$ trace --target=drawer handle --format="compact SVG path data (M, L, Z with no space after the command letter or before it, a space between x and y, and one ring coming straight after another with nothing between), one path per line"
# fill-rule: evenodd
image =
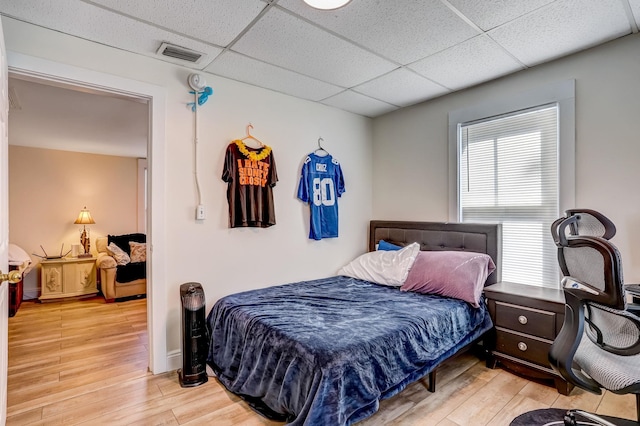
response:
M518 348L522 351L524 352L525 351L528 349L527 345L523 342L519 342L518 344Z
M522 324L527 324L528 320L526 316L522 315L518 317L518 321Z

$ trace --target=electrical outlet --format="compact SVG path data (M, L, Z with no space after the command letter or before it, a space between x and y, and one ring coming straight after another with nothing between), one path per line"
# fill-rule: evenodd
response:
M205 206L201 204L197 206L196 211L196 220L203 220L206 218L205 207Z

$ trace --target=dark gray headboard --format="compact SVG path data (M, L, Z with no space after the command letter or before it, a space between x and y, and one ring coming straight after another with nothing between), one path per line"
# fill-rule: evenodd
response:
M498 224L449 223L439 222L382 221L381 221L375 220L370 222L369 251L374 251L377 244L381 239L394 244L403 246L415 242L421 243L421 250L426 251L446 250L455 251L469 251L485 253L491 256L496 266L496 270L487 279L487 285L501 281L502 225Z

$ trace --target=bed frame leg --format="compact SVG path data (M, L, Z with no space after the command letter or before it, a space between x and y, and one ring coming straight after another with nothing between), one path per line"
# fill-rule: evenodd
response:
M429 384L427 390L432 393L436 391L436 371L434 368L434 370L430 372L428 377L429 379Z

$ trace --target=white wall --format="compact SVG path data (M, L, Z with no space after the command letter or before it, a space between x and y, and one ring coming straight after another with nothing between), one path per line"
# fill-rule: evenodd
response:
M9 239L30 254L34 263L39 263L39 258L31 253L42 255L41 245L49 255L57 255L63 243L65 252L71 249L71 244L79 244L82 226L73 223L84 206L88 208L96 223L87 227L90 236L91 250L96 257L96 237L136 232L137 216L137 158L110 156L9 145ZM39 297L37 266L24 279L25 300Z
M448 220L448 113L498 96L503 97L540 87L546 84L572 79L576 79L576 207L591 208L602 212L616 223L618 232L613 241L620 250L622 255L626 282L640 282L640 198L638 194L640 151L640 34L635 34L613 42L476 87L382 116L374 120L374 180L373 217L383 219L397 219L443 221Z
M237 291L331 275L346 262L366 250L368 222L371 218L371 160L372 123L370 119L212 75L205 75L214 93L199 111L199 173L203 202L207 209L207 220L195 222L196 190L194 181L193 114L185 103L192 101L186 81L191 70L72 37L3 17L2 21L8 50L161 86L167 90L166 119L165 233L168 248L166 266L167 352L172 353L180 349L180 319L179 284L190 281L201 282L204 288L209 309L218 298ZM252 134L273 148L280 180L274 190L277 226L266 229L228 229L228 212L225 183L220 180L225 149L230 140L245 136L245 127L250 121L254 127ZM347 191L340 200L340 238L316 242L308 240L308 208L295 198L299 171L305 155L316 148L319 136L324 138L323 146L342 163Z

